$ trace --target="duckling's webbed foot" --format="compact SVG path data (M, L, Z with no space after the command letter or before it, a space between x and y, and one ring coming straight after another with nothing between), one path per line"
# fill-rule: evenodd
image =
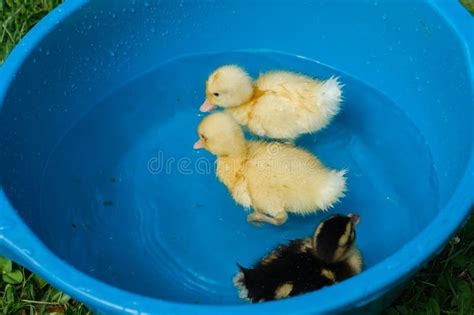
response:
M247 221L257 227L262 227L262 223L259 221L253 219L249 219L249 215L247 218Z
M275 225L280 225L286 222L287 216L286 214L284 217L277 218L279 217L274 218L258 212L253 212L247 216L247 221L257 225L258 226L259 226L258 222L266 222Z
M273 218L275 221L276 222L275 225L281 225L285 223L286 223L287 219L288 219L288 215L286 211L281 211L283 212L278 212L277 214L273 215Z
M253 212L247 216L247 221L257 226L257 227L261 227L262 224L259 222L269 222L265 220L272 219L260 213L256 212Z

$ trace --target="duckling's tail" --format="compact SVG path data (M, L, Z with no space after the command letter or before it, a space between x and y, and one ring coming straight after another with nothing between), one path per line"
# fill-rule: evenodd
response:
M237 264L237 265L241 272L240 272L242 275L244 280L246 276L247 277L248 277L251 271L251 269L246 268L242 266L238 263Z
M241 271L236 274L233 279L234 286L238 289L239 293L239 297L245 299L249 299L248 295L249 293L245 283L245 274L250 269L247 269L243 267L239 264L237 262L237 265Z
M340 83L339 78L333 76L329 79L321 83L319 90L319 97L321 108L325 110L328 117L335 116L340 110L340 106L342 99L342 89L343 85Z
M243 272L244 271L249 270L238 263L237 264L238 268Z
M345 195L346 189L346 178L345 176L347 172L346 170L337 171L335 170L330 170L325 176L324 180L318 188L317 195L317 204L318 208L325 211L332 207L341 198Z

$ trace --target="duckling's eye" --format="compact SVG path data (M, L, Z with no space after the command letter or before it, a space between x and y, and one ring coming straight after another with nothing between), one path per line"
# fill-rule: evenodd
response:
M200 134L200 137L204 140L206 141L208 139L202 134Z
M218 93L214 93L212 94L217 97L221 94Z

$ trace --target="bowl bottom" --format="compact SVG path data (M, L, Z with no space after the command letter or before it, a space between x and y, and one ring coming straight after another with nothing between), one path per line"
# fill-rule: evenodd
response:
M368 269L395 252L428 224L438 211L438 187L429 148L420 132L389 98L347 74L304 58L271 52L230 52L219 54L185 56L162 64L118 89L95 106L70 129L52 153L44 173L40 211L35 215L52 220L36 220L34 228L43 240L55 253L81 270L112 285L141 294L162 299L189 303L226 304L241 303L232 284L232 278L237 270L236 262L249 266L279 243L291 239L309 236L322 218L334 213L359 212L362 219L358 229L358 241ZM272 69L288 69L323 79L337 74L345 85L343 109L332 124L322 132L302 137L296 143L315 153L328 167L348 169L348 192L345 198L328 213L302 217L290 216L288 223L281 227L265 226L258 228L246 222L247 213L233 202L226 189L215 177L214 157L207 153L193 150L192 146L197 137L196 128L202 117L198 108L204 97L204 83L209 73L218 66L230 63L242 65L255 77L258 73Z

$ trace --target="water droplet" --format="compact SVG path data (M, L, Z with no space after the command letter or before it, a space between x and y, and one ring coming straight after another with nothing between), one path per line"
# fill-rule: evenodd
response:
M387 16L385 13L382 17L382 20L385 20L383 21L387 20Z
M150 7L150 5L148 1L145 1L144 4L145 7Z
M45 56L49 56L50 55L50 51L48 49L45 54L47 55Z
M156 31L154 27L151 27L150 31L153 33L157 32Z
M135 13L135 8L131 8L130 11L131 13Z
M109 50L109 53L111 57L114 57L115 55L115 53L111 50Z

